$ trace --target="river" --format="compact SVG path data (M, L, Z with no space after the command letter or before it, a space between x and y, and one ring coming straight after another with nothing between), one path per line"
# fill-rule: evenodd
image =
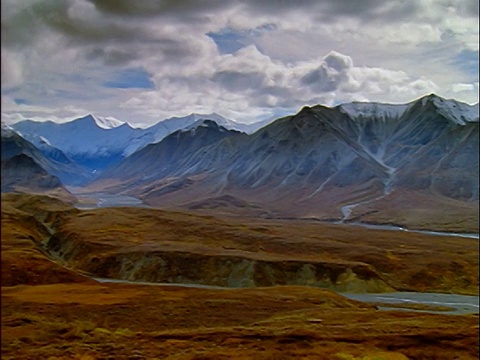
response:
M471 314L479 313L479 297L466 295L434 293L406 292L394 292L392 293L365 293L361 294L347 293L338 293L341 295L350 299L368 303L375 303L392 304L392 307L386 306L380 306L378 310L391 310L410 311L456 315ZM141 282L115 279L97 278L92 279L104 283L115 283L156 286L181 287L220 290L227 290L231 288L198 284ZM452 309L447 311L435 310L434 309L416 310L405 308L396 308L393 304L413 304L428 305L436 307L446 307Z
M360 226L365 228L383 230L397 231L401 231L413 233L427 234L441 236L449 236L469 238L475 239L479 239L479 233L464 233L444 232L425 230L421 230L407 229L399 226L389 225L373 224L357 222L351 222L347 223L339 222L334 222L337 224L347 226Z
M117 195L102 193L90 193L88 194L73 194L81 201L76 206L78 209L85 210L108 207L149 207L139 199L131 196L123 195ZM350 222L346 223L342 220L333 223L336 224L346 226L359 226L371 229L401 231L442 236L449 236L479 239L479 233L464 233L444 232L425 230L414 230L408 229L398 226L390 225L372 224L357 222ZM344 208L348 208L350 206L343 206L342 211L346 216ZM96 199L96 203L92 204L92 199ZM309 219L309 221L320 222L313 219ZM324 222L330 224L333 222Z
M412 292L394 292L392 293L370 294L361 294L341 293L344 297L364 302L371 302L389 304L419 304L435 306L440 306L452 308L452 311L419 310L403 309L385 306L380 307L381 311L390 309L427 312L431 313L462 314L478 313L479 309L479 297L455 294L424 293ZM92 193L90 194L78 195L79 198L92 199L96 199L96 204L90 205L82 205L76 206L80 209L89 209L102 207L123 206L149 207L141 202L141 200L134 197L123 195L113 195L102 193ZM416 233L422 233L441 236L451 236L464 237L478 239L479 234L471 234L429 231L415 230L409 230L401 227L389 225L378 225L359 223L340 223L344 226L360 226L368 228L395 231L404 231ZM134 282L123 280L94 278L99 282L130 283L140 285L174 286L212 289L228 289L223 287L195 284L150 283L146 282Z
M438 307L438 306L451 308L453 310L447 311L423 310L402 309L398 308L385 306L380 306L379 309L384 310L389 310L393 309L433 313L454 314L473 314L479 312L479 297L477 296L453 294L435 293L409 292L392 292L394 293L360 294L341 293L341 295L354 300L365 302L371 302L387 304L417 304L428 305Z
M139 199L131 196L123 195L115 195L103 193L91 193L89 194L73 194L79 199L79 203L75 205L78 209L82 210L86 210L98 208L113 207L149 207L145 204Z

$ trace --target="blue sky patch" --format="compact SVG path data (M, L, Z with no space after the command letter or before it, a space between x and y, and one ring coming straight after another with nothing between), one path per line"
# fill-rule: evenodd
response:
M22 98L15 98L14 101L17 105L25 105L29 104L27 100Z
M236 51L253 43L254 38L262 35L263 33L276 30L276 26L272 24L265 24L249 30L236 31L232 29L227 27L216 33L212 32L206 33L215 43L221 54L230 54L236 52Z
M248 45L248 40L245 33L236 32L229 28L227 28L218 33L207 33L207 37L208 36L213 39L219 50L220 54L230 54Z
M469 50L465 49L456 55L453 61L454 65L459 68L465 73L472 77L471 82L478 81L479 71L479 54L477 51Z
M103 83L103 86L110 88L120 88L124 89L129 88L154 89L154 85L150 78L150 74L142 68L129 68L131 69L126 69L115 72L111 78L111 79Z

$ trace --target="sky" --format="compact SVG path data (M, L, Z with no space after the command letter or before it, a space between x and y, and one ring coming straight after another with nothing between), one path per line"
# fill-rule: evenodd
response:
M331 106L353 101L366 101L388 103L406 103L430 93L472 104L479 101L479 0L248 0L242 1L202 0L1 0L1 81L2 121L12 123L25 119L67 121L89 114L117 119L139 127L150 126L163 119L195 113L205 114L216 113L239 122L248 123L295 113L303 106L320 104Z

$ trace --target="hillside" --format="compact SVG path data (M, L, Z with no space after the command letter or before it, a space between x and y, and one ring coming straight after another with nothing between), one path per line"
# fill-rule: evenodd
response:
M160 354L173 358L198 358L199 354L209 358L269 358L375 359L478 358L478 315L443 315L449 308L418 304L390 305L390 310L379 310L385 303L368 304L348 299L313 282L318 281L332 289L356 291L379 290L378 285L388 283L395 288L428 291L478 293L478 240L420 235L303 222L254 220L247 226L243 221L148 209L116 208L82 212L49 197L13 194L3 194L2 200L2 356L16 358L80 357L93 359L108 358L153 358ZM108 276L139 281L183 281L219 285L221 270L236 263L236 271L230 272L231 288L205 288L159 285L100 283L86 276ZM420 310L437 313L420 313L401 309Z
M312 218L331 221L384 223L419 229L431 229L473 232L478 230L478 114L475 119L475 107L431 95L404 105L366 104L353 103L330 108L322 106L306 107L295 115L279 119L251 135L240 134L212 127L207 135L202 131L186 130L169 135L165 139L127 157L119 166L104 173L98 181L92 183L88 188L112 193L122 193L138 197L148 204L163 207L191 207L192 203L208 203L219 197L229 196L243 202L257 214L260 208L265 217L284 218Z

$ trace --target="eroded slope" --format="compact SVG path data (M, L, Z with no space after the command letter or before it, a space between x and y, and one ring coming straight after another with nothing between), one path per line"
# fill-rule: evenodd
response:
M331 225L305 221L283 221L205 216L192 213L178 212L141 208L109 208L86 211L75 210L67 206L62 210L47 212L40 197L22 201L22 197L15 197L9 201L12 206L34 215L49 224L50 232L37 242L52 258L91 276L137 281L199 284L232 287L244 287L286 285L309 285L349 292L380 292L398 290L450 292L472 294L478 293L478 240L454 237L366 229L352 226Z
M276 286L222 290L109 283L100 284L65 268L62 264L77 270L86 264L93 263L119 276L115 263L120 258L135 260L132 249L141 250L145 259L162 245L164 253L174 256L180 252L204 256L199 263L178 263L179 267L198 269L212 266L208 259L221 258L225 252L249 254L250 261L272 262L284 268L283 276L292 276L290 256L298 261L344 266L362 265L391 282L398 273L397 282L410 278L412 286L432 290L443 288L468 292L478 287L478 248L473 240L464 239L396 236L392 233L295 222L269 222L249 220L249 225L239 220L139 209L106 209L94 211L78 211L59 201L45 197L7 194L2 196L2 301L1 352L4 359L33 358L105 359L115 358L224 359L292 358L317 359L426 359L478 358L478 316L470 315L453 316L393 311L378 311L373 306L347 299L329 290L308 286ZM48 245L53 239L63 253L61 258L47 259L53 255ZM138 261L138 271L146 262Z

